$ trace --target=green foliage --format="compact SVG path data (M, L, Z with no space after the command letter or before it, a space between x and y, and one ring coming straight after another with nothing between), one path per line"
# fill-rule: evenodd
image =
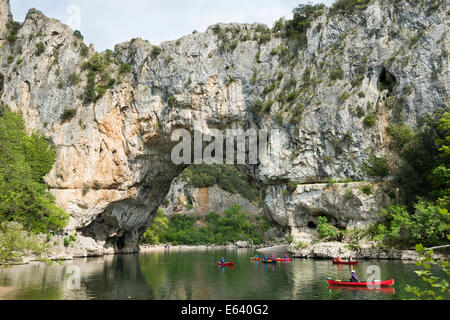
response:
M65 109L61 117L62 120L64 121L68 121L72 119L76 115L77 111L76 109L71 108L69 109Z
M401 156L406 162L400 169L396 176L396 182L402 189L405 200L407 204L410 208L417 197L426 197L433 201L438 201L440 198L444 200L448 197L449 189L448 171L450 158L448 152L450 144L449 140L450 132L448 124L450 117L448 112L436 112L435 114L420 119L418 127L414 130L408 126L403 124L393 125L388 128L388 132L391 137L391 141L390 148ZM443 206L450 210L450 206Z
M75 30L73 34L74 34L75 37L82 41L83 41L84 37L83 36L79 30Z
M287 192L290 194L292 194L297 190L298 184L293 182L289 182L286 187Z
M290 39L294 39L300 46L304 46L307 42L307 38L306 34L312 23L314 19L320 16L324 13L324 9L326 8L324 4L318 4L314 5L310 4L302 4L293 10L293 19L285 22L283 36Z
M169 229L169 220L162 209L158 209L157 213L155 217L150 226L144 234L143 237L142 242L146 244L156 245L159 244L161 239Z
M369 164L367 164L363 167L363 171L367 174L372 177L386 177L388 176L390 171L387 159L374 156L372 156Z
M352 200L354 197L352 189L347 189L345 193L344 198L347 201Z
M128 63L124 63L120 65L119 69L119 73L122 74L130 73L131 71L131 67Z
M90 189L91 188L87 185L84 185L82 191L82 195L84 196L89 193Z
M367 185L365 186L360 190L364 193L364 194L368 196L372 195L372 190L371 186Z
M331 7L330 12L332 14L354 14L356 10L357 11L362 11L366 9L371 0L336 0Z
M202 222L203 226L195 228L196 218L176 214L171 217L169 221L159 213L158 216L163 221L158 221L156 225L157 229L152 229L156 226L152 226L146 231L149 240L155 242L179 244L191 245L212 244L225 244L235 242L241 240L252 240L254 244L262 244L264 233L268 231L271 226L266 217L251 217L242 211L241 207L236 205L224 211L224 217L213 212L208 214Z
M17 263L20 263L25 256L30 253L40 256L47 252L47 245L39 241L36 236L31 234L24 229L23 226L15 222L4 222L0 224L0 268L6 266Z
M156 59L162 52L162 49L158 46L153 46L151 53L151 55L152 59Z
M427 288L423 288L413 287L409 285L405 288L407 292L412 293L417 299L434 300L443 300L444 296L446 298L450 295L450 290L448 281L448 277L450 277L450 262L432 258L433 250L425 250L424 246L420 244L416 246L416 251L421 255L415 264L422 269L415 272L425 283ZM447 275L447 279L442 279L434 275L432 268L442 270Z
M80 53L82 57L87 57L89 53L89 47L87 46L83 43L82 42L80 49Z
M43 53L45 52L46 47L44 43L42 42L40 42L36 44L37 52L36 50L36 55L39 56Z
M79 76L75 73L71 73L68 78L69 81L71 85L75 86L79 84L80 80Z
M259 201L260 194L258 190L250 186L235 167L231 165L193 165L188 168L180 175L180 179L188 181L190 185L197 188L208 187L216 185L220 187L220 188L233 194L239 194L243 197L251 201L255 202Z
M6 109L6 111L0 112L0 142L0 185L0 222L9 221L16 221L29 230L46 233L50 230L59 230L67 224L69 216L54 204L54 197L46 191L47 187L43 182L43 177L50 172L56 158L56 152L45 139L35 134L28 137L22 118Z
M375 126L376 122L376 119L374 114L372 113L368 115L364 118L364 122L363 120L365 126L370 128Z
M415 206L413 213L409 212L406 206L397 204L391 205L386 209L381 209L381 216L383 221L371 227L370 232L373 237L377 237L377 240L383 240L386 244L403 248L409 248L419 243L427 246L440 245L446 244L449 233L450 216L447 210L426 201L419 201Z
M17 40L17 35L19 30L21 26L21 24L12 20L9 20L6 25L8 33L7 39L8 41L11 45L15 43Z
M341 81L344 77L344 72L341 68L337 68L339 69L333 70L330 74L330 79L335 80L340 79Z
M112 61L112 55L113 55L111 51L106 51L106 54L101 55L97 53L94 55L86 62L82 66L82 70L88 70L87 81L87 85L85 89L83 97L84 103L90 103L98 101L106 92L110 88L115 84L116 80L110 76L110 71L108 68ZM124 64L119 67L119 74L127 70L126 64Z
M329 223L327 218L325 217L318 217L318 223L317 230L318 234L321 239L331 241L338 240L342 235L340 230L339 230L330 223Z
M168 99L167 104L168 102L168 106L172 108L176 106L177 104L177 100L174 96L170 96Z
M365 116L365 112L363 108L362 107L358 105L357 108L357 115L360 119L361 118Z
M66 237L63 239L63 243L65 247L69 247L71 243L75 242L76 241L76 237L73 235L69 235L71 236Z

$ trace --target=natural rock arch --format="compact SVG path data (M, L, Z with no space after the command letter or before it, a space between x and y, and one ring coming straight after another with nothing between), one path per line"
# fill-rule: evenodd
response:
M390 114L382 104L383 88L377 84L387 82L388 87L408 85L409 95L405 102L403 115L408 124L415 124L418 118L445 105L449 91L441 86L446 83L448 60L442 53L447 41L435 41L446 37L445 17L447 12L443 6L430 12L407 5L401 12L388 1L373 1L357 16L329 15L327 9L311 23L311 27L305 34L305 47L287 48L289 42L272 32L268 41L261 41L261 24L220 24L201 33L190 34L178 40L161 43L159 50L147 41L136 39L115 46L114 63L108 64L110 75L125 71L112 86L90 102L83 99L88 87L88 71L84 67L89 59L96 56L94 49L83 44L70 28L36 10L30 10L15 36L14 43L5 40L11 17L8 0L0 0L0 37L3 42L0 69L4 82L1 103L22 114L29 130L38 130L56 145L58 158L46 181L59 206L72 215L68 228L93 236L107 247L120 252L137 251L139 239L168 190L171 182L184 168L170 162L171 132L178 128L193 130L195 124L205 134L209 129L244 128L266 129L276 135L278 144L271 149L269 160L256 166L241 167L248 178L261 188L266 213L275 221L292 232L296 240L312 234L307 227L315 211L334 218L341 227L361 227L376 220L379 207L388 203L384 186L365 174L362 169L373 155L396 159L387 146L386 131ZM419 24L433 29L421 35L419 46L402 54L405 41L402 37L386 37L382 25L392 25L393 29L415 30ZM378 112L376 124L368 129L360 113ZM378 70L395 56L404 60L415 59L415 64L389 63L389 70ZM20 48L35 48L40 41L47 44L45 52L37 56L34 50L16 50ZM240 41L224 47L223 34L239 37ZM69 121L60 121L66 107L77 112ZM80 80L78 85L68 85L64 82L74 73ZM19 55L21 63L10 67L7 57ZM373 194L369 196L359 191L369 183ZM326 183L330 180L365 181L358 183ZM438 73L431 61L438 61L443 66ZM401 92L395 87L392 94ZM348 189L353 192L348 200ZM374 34L368 31L381 30Z

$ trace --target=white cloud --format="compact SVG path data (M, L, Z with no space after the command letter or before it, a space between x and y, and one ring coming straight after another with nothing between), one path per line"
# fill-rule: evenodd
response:
M147 0L58 0L12 0L11 5L15 20L23 21L28 9L33 7L41 11L47 16L59 19L65 23L69 23L68 6L77 5L81 10L81 31L85 37L85 42L94 43L97 50L104 50L108 48L113 48L115 44L138 37L148 40L152 43L157 44L163 41L176 39L195 30L203 31L209 26L218 22L236 22L249 23L258 22L272 25L274 21L283 16L287 17L291 16L292 9L300 3L323 3L330 5L333 0L315 1L283 0Z

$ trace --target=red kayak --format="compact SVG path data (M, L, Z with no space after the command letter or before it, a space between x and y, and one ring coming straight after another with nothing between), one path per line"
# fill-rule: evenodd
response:
M386 287L393 286L394 284L394 280L392 279L390 280L383 281L365 282L347 282L331 280L327 280L329 285L339 286L343 286L364 287Z
M250 260L256 261L260 261L262 259L260 258L256 258L252 257L254 258L250 258Z
M276 259L275 260L275 261L280 262L291 262L292 260L293 259L287 258L282 258L284 259L278 258Z
M234 266L234 262L226 262L224 263L218 262L216 263L220 266Z
M335 259L332 260L333 264L337 264L350 265L356 265L359 263L356 261L338 261Z

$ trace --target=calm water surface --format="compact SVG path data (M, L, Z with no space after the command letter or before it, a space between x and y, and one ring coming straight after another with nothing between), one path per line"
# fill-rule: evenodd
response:
M16 266L8 269L0 270L0 299L41 299L50 300L72 299L107 300L111 299L178 300L287 300L372 299L376 300L413 298L403 289L407 284L423 286L422 282L414 272L418 267L412 262L371 260L361 261L359 266L354 267L360 280L365 280L369 277L366 272L369 266L380 266L382 280L395 278L395 287L382 290L331 288L326 281L326 277L347 280L350 272L349 266L337 266L326 260L297 260L290 263L282 263L271 265L248 261L256 253L250 250L212 250L200 250L142 253L138 255L121 255L75 260L59 265L48 266L43 264ZM216 265L216 261L223 256L237 264L232 268L221 268ZM76 285L75 276L79 270L79 288L73 287Z

